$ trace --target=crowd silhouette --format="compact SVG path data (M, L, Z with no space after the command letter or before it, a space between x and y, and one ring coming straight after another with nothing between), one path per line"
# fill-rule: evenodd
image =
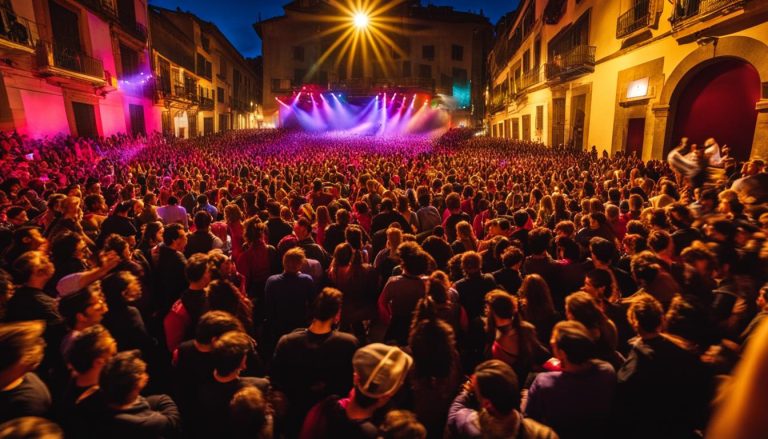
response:
M766 398L748 384L768 346L768 243L768 175L762 159L738 163L712 138L700 149L683 139L663 161L539 144L478 136L458 128L438 138L353 136L276 130L239 130L185 140L156 134L87 139L64 136L34 139L11 132L0 135L0 438L216 438L610 438L762 437L761 416L739 417Z

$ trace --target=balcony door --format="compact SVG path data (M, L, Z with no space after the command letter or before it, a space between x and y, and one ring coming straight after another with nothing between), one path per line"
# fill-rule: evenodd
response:
M586 101L586 95L573 96L572 103L572 135L571 139L573 144L573 148L580 150L584 148L583 141L584 143L584 133L586 113L585 111Z
M76 135L82 137L94 138L98 137L98 132L96 124L94 105L78 102L72 102L72 107L75 121Z
M645 130L645 118L631 118L628 120L626 141L625 148L625 153L630 156L634 155L638 157L642 157L642 152Z
M146 135L144 113L144 109L142 105L138 105L130 104L129 107L131 130L133 135L140 134Z
M49 1L49 6L51 21L51 26L53 37L53 41L55 45L64 47L72 51L78 52L82 52L82 46L79 33L79 21L77 13L53 1Z
M208 135L213 134L214 130L214 118L212 117L206 117L203 119L203 123L204 135Z
M552 102L552 133L551 146L557 146L565 143L565 98L555 98Z
M125 25L131 26L136 24L136 14L134 0L118 0L117 5L118 13L120 21Z

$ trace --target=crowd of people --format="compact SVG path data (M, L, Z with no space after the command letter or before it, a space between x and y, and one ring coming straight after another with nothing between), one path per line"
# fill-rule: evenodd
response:
M548 147L538 143L479 137L455 130L437 139L319 135L277 130L242 130L189 139L119 136L95 140L66 137L31 139L9 132L0 136L0 438L440 438L632 438L761 437L759 405L744 402L759 397L760 359L768 348L768 205L765 161L755 159L739 164L711 138L702 150L683 141L665 161Z

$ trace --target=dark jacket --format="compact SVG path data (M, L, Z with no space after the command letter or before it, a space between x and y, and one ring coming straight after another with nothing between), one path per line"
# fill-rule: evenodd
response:
M157 307L163 316L168 311L175 301L179 299L181 292L185 290L188 284L185 273L186 259L182 253L164 245L158 246L158 253L155 272L155 282L154 297Z
M107 410L100 424L100 429L104 437L125 439L134 438L170 438L178 435L181 425L181 418L176 405L168 395L154 395L147 397L140 397L128 408L117 410Z
M631 438L689 438L692 431L701 426L708 403L711 399L711 382L697 356L683 348L664 336L658 336L651 339L637 341L632 348L625 363L617 372L618 383L617 388L616 415L622 435Z

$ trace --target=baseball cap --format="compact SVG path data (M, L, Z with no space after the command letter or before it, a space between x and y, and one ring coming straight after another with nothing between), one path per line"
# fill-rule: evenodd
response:
M413 362L410 356L397 347L378 343L373 343L357 350L353 358L353 367L358 377L358 389L365 396L376 399L391 396L396 393L404 381Z

